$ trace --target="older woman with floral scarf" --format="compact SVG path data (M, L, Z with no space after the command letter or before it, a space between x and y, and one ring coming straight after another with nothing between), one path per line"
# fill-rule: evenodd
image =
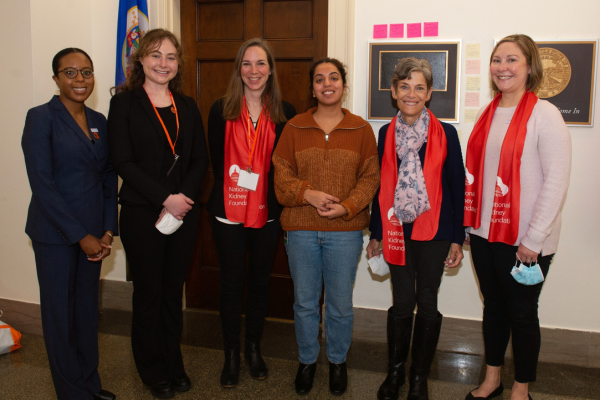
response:
M393 305L388 311L387 327L389 355L388 374L377 395L380 400L398 399L399 389L405 382L405 364L410 346L414 311L417 304L409 381L410 385L408 399L428 399L427 379L439 337L442 319L437 306L437 294L444 268L455 268L463 258L462 246L465 236L463 225L465 180L461 149L457 133L453 126L439 121L424 105L431 99L433 84L431 65L424 59L409 58L399 61L392 80L392 96L396 100L399 111L396 117L379 131L378 149L381 166L381 187L373 202L370 227L371 239L367 248L368 258L382 255L390 265L393 290Z

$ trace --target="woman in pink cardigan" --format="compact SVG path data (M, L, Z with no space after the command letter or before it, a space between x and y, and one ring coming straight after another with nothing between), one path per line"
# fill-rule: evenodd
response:
M561 220L560 211L568 188L571 162L571 144L569 132L558 109L547 101L538 99L535 93L542 83L543 69L537 46L530 37L523 35L511 35L501 40L495 47L490 60L491 85L496 95L490 104L480 110L477 121L469 139L466 158L465 225L470 236L473 261L484 300L483 327L487 368L484 383L467 395L466 399L489 399L500 396L503 390L500 373L511 332L514 357L515 379L510 400L531 400L527 385L535 380L541 337L537 310L539 296L559 239Z

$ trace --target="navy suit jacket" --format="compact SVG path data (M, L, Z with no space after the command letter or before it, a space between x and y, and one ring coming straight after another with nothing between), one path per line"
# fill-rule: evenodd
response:
M30 109L27 114L22 140L22 146L32 194L25 231L33 241L51 244L75 244L89 233L99 238L109 229L117 235L117 184L117 177L109 159L105 117L101 114L85 107L89 128L98 130L99 139L93 144L75 121L58 96L54 96L49 103Z

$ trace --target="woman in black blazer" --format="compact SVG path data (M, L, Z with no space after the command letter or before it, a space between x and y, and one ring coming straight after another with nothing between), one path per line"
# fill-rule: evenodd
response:
M158 398L174 397L175 391L184 392L191 388L191 381L185 372L180 346L183 322L182 307L183 286L191 260L198 227L199 210L194 201L199 196L201 183L207 170L208 158L201 116L194 100L181 93L182 49L173 33L160 29L148 31L141 41L138 50L130 57L131 71L125 83L116 89L118 93L111 100L108 122L108 134L111 156L116 171L123 181L119 196L121 237L128 260L134 287L133 301L132 346L135 362L142 381L150 387L152 395ZM169 236L158 231L155 225L163 209L183 223L179 229Z
M246 301L245 359L250 368L250 375L257 380L266 378L268 371L260 352L260 344L268 303L270 274L280 232L279 218L281 209L274 192L272 154L286 122L296 114L294 107L281 99L273 53L266 40L255 38L245 42L238 51L226 96L216 101L209 112L208 138L215 181L206 209L214 216L211 220L220 266L219 306L224 339L225 361L220 380L223 387L233 387L238 383L240 366L240 338L243 288L246 254L249 249L248 282Z
M52 61L53 78L61 92L47 103L29 110L22 138L22 144L32 195L27 217L26 232L32 240L39 283L43 333L57 399L83 399L110 400L115 398L114 394L103 390L98 372L98 296L101 261L110 254L113 235L117 235L117 177L110 162L106 134L106 120L104 116L88 108L84 104L94 89L94 74L92 60L82 49L68 48L57 53Z

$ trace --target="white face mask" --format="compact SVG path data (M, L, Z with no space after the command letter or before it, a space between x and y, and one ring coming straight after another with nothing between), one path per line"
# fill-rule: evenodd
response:
M174 217L164 208L160 215L158 220L155 225L158 230L165 235L169 235L175 232L183 224L183 220L179 220Z

